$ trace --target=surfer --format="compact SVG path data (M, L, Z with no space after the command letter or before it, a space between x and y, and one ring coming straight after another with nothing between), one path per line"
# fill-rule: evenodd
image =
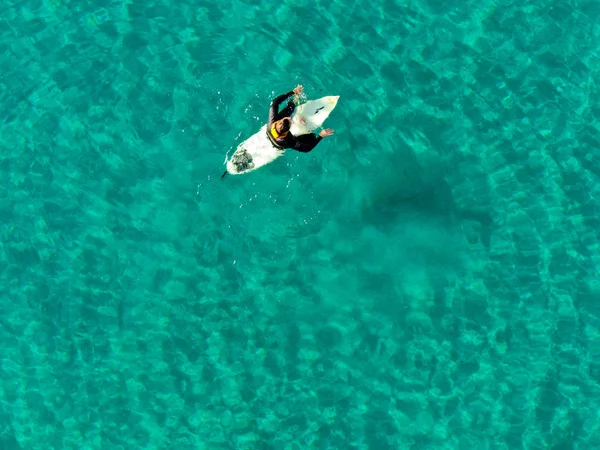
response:
M230 160L226 160L227 169L220 178L223 179L228 173L239 174L251 171L271 162L283 154L285 149L291 149L305 153L312 151L317 144L325 137L330 136L335 132L331 129L323 129L317 137L312 131L320 126L336 106L339 96L329 96L302 104L296 109L298 102L297 97L302 94L303 87L299 85L291 91L275 98L271 102L269 112L268 123L262 126L260 131L241 143L236 150ZM295 96L280 113L280 105L293 95ZM295 122L293 126L298 128L298 132L292 125L292 114ZM309 112L306 108L311 108Z
M318 136L312 133L295 136L290 132L291 122L291 116L295 108L295 101L289 101L286 107L279 113L279 107L286 99L293 95L300 96L303 86L299 85L288 93L278 96L271 102L267 127L267 134L273 145L280 149L291 149L306 153L311 151L325 137L330 136L335 132L331 129L323 129Z

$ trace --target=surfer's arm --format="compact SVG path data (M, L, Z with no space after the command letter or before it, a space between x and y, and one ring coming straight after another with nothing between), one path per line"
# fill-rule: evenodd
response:
M270 128L275 120L275 117L278 115L279 107L287 98L294 94L294 90L287 93L279 96L272 100L270 107L268 123L268 128Z
M322 136L317 136L312 133L301 135L296 137L296 141L293 148L295 150L306 153L314 149L315 146L322 140Z

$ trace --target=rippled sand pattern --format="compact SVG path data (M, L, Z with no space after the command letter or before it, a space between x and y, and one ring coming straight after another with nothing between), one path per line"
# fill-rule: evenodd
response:
M600 449L598 409L600 366L600 247L599 80L600 2L585 1L523 3L426 1L271 2L119 2L9 0L0 6L0 178L0 449L280 449ZM337 131L309 154L291 153L254 173L220 180L225 156L266 121L270 99L300 83L308 96L342 95L326 125Z

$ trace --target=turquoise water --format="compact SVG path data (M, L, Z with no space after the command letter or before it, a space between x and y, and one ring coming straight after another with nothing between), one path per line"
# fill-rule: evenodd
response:
M369 449L591 449L600 447L600 246L599 79L600 3L590 1L482 2L421 1L333 1L197 2L5 1L0 8L0 100L2 105L0 183L0 449ZM340 94L341 99L326 124L337 131L309 154L291 153L252 174L221 179L225 156L266 121L270 99L303 83L308 99Z

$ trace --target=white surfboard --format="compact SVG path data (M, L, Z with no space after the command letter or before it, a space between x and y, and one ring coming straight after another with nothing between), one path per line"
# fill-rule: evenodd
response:
M241 174L250 172L270 163L285 153L285 151L274 146L267 135L267 125L263 125L259 131L246 140L239 144L231 158L226 162L227 170L230 174ZM291 116L292 122L290 130L293 135L297 136L312 132L321 126L336 106L339 96L327 96L316 100L312 100L297 106Z

